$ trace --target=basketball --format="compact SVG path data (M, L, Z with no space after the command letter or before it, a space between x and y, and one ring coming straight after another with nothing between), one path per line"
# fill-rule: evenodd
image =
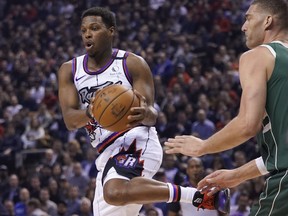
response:
M119 84L115 84L106 87L96 92L95 98L93 102L93 109L92 111L95 119L103 128L113 132L123 131L123 130L127 129L128 120L127 118L130 113L130 107L140 107L140 101L137 95L133 91L132 89Z

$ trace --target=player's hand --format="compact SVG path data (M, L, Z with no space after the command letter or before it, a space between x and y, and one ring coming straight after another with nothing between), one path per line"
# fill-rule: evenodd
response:
M175 138L170 138L164 143L166 148L165 152L168 154L172 154L179 153L189 156L201 156L205 153L203 148L204 146L204 141L198 138L191 135L184 135L180 136L176 136Z
M142 121L144 120L147 115L148 109L146 101L146 98L142 95L136 90L135 89L133 90L137 97L139 98L140 102L140 106L138 107L132 107L130 110L130 114L128 117L128 123L127 127L131 128L136 126L141 125Z
M218 170L208 175L198 183L197 190L201 191L203 193L207 193L208 196L212 195L224 188L232 188L238 185L242 182L240 178L236 175L235 170L226 170L222 169L224 170Z

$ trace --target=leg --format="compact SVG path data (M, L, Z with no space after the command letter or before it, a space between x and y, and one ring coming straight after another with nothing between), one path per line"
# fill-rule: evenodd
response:
M130 180L118 179L111 179L105 183L104 188L104 198L106 202L112 205L125 205L135 203L139 204L143 204L155 202L167 202L169 198L169 189L166 183L160 182L152 179L148 179L143 177L136 177Z
M93 202L93 215L96 216L120 216L118 215L125 216L138 216L140 210L142 206L143 205L134 204L130 204L123 206L116 206L108 204L104 199L103 194L103 189L101 181L101 177L102 173L98 173L96 185L96 189Z
M169 188L166 183L160 182L152 179L148 179L143 177L136 177L130 180L120 179L115 178L108 180L104 185L104 189L103 191L105 200L108 204L116 206L121 206L131 204L143 204L159 202L167 202L170 198L170 192ZM220 191L214 196L208 197L206 194L202 194L194 188L188 188L180 187L183 194L187 193L179 198L181 202L192 204L199 209L200 208L213 210L217 210L223 213L229 213L230 209L230 192L228 189ZM191 199L192 200L187 199L187 194Z

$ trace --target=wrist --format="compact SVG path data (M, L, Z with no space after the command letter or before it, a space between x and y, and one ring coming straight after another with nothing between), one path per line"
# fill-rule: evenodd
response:
M255 162L257 167L259 171L262 175L268 174L270 172L268 172L263 160L262 157L259 157L255 159Z
M86 109L86 113L85 111L86 116L90 119L93 119L93 115L91 114L91 110L89 109L89 105Z

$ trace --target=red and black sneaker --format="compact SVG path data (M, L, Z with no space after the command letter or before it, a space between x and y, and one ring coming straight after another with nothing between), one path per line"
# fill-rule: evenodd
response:
M205 193L203 194L199 191L195 192L193 199L193 205L199 209L199 208L213 210L217 210L225 214L229 214L230 210L230 189L225 189L221 190L215 194L211 196L209 196Z

